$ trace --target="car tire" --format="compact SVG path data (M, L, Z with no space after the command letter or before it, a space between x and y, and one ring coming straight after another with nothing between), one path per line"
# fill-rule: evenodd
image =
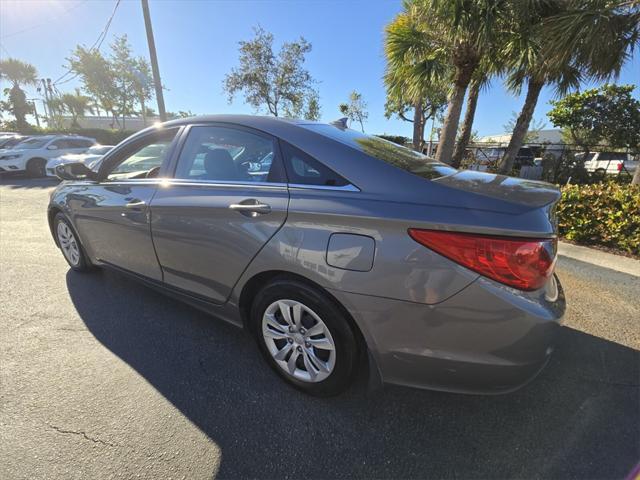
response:
M59 212L54 218L53 226L56 237L56 242L69 266L75 271L84 273L95 269L88 259L75 230L65 215Z
M336 395L347 389L353 380L359 356L359 342L341 308L325 293L305 283L287 278L280 278L268 283L255 297L251 308L250 323L261 352L274 371L295 388L312 395L323 397ZM287 320L285 311L289 312Z
M41 158L35 158L28 161L26 168L26 170L29 176L35 178L40 178L46 176L46 160Z

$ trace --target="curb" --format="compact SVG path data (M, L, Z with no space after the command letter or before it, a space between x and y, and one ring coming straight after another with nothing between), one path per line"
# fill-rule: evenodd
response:
M582 246L578 246L560 241L558 243L558 255L612 270L638 277L640 277L640 260L633 259L628 257L621 256Z

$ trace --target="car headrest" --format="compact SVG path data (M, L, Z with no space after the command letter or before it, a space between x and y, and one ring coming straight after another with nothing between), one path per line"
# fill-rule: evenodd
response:
M207 153L204 160L204 167L206 174L206 179L211 180L239 180L240 176L237 167L234 162L232 157L226 149L214 149Z

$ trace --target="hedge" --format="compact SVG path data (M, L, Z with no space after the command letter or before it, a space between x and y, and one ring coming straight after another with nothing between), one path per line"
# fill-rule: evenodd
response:
M48 135L57 134L66 135L71 134L95 138L99 144L108 145L116 145L134 133L136 131L124 130L116 130L93 128L65 128L57 129L45 127L41 128L33 126L29 126L28 128L20 131L20 133L28 135ZM7 130L11 130L9 127Z
M557 207L558 226L560 235L568 240L587 245L599 245L623 251L640 257L640 185L620 184L613 182L605 182L600 184L582 185L567 185L562 188L562 197Z

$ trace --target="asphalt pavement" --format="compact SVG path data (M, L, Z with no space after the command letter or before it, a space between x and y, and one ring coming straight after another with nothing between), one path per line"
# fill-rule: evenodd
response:
M559 344L551 362L535 381L515 393L499 396L458 395L391 387L370 394L362 380L342 396L326 399L311 398L288 387L264 364L248 334L107 270L86 275L71 272L49 235L45 211L54 181L0 178L0 479L149 478L564 478L587 479L624 478L640 458L640 278L561 257L558 270L569 304Z

